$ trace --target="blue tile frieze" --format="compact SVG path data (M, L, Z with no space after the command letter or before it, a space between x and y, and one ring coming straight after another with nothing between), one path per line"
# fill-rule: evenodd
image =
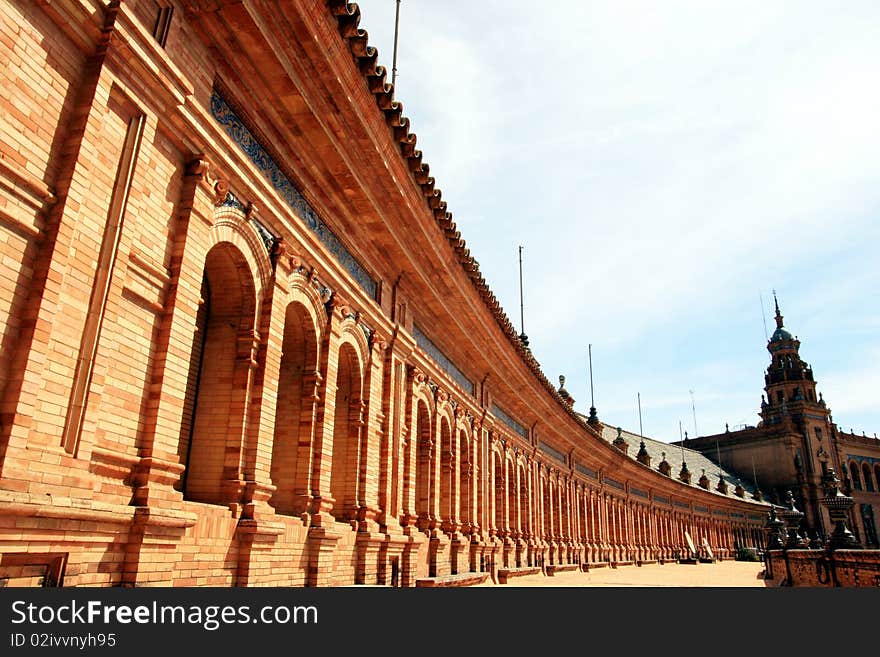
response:
M360 286L375 300L377 291L377 283L351 254L337 237L326 225L273 159L216 90L211 95L211 113L229 136L242 150L262 173L294 212L317 237Z

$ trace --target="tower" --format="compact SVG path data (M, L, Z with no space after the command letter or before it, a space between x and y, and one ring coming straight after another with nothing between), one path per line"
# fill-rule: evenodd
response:
M800 342L784 327L778 301L774 292L776 328L767 345L771 360L765 375L766 398L762 399L761 409L762 427L776 430L785 436L791 461L784 469L791 471L804 506L814 511L814 517L807 520L809 524L824 524L819 516L818 499L821 495L821 480L826 466L838 468L840 464L829 462L835 451L830 444L831 436L830 414L824 401L817 393L813 371L809 364L801 359L799 352Z

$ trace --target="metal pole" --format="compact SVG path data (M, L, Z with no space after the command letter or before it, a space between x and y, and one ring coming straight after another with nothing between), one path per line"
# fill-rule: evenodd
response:
M592 368L591 351L591 344L588 345L589 365L590 379L591 401L591 407L595 407L594 399L593 376Z
M642 419L640 400L640 393L637 393L638 405L639 418L640 428L640 436L642 436L643 438Z
M398 38L399 17L401 0L396 0L395 30L394 35L393 57L392 70L392 92L393 94L396 81L397 69L397 60Z
M520 244L519 249L519 279L520 289L521 311L521 334L525 336L524 327L524 310L523 293L522 270L522 252L523 248Z

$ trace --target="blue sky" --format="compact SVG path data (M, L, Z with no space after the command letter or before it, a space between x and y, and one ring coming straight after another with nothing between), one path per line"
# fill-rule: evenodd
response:
M880 2L577 2L402 0L396 93L445 200L489 284L519 329L518 246L523 245L525 327L535 356L552 382L562 373L579 410L587 413L590 398L587 345L592 344L596 404L601 420L639 432L637 394L641 394L643 433L668 442L679 438L679 423L693 436L695 406L698 435L757 422L767 354L760 299L762 294L768 332L773 330L771 290L776 288L787 328L801 339L801 355L811 366L839 427L880 434L880 97ZM362 24L391 74L395 0L360 1Z

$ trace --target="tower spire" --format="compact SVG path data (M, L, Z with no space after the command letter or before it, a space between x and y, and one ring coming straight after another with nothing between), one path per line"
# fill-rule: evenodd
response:
M780 310L777 297L775 289L773 291L775 307L775 319L777 328L783 328L783 317Z

